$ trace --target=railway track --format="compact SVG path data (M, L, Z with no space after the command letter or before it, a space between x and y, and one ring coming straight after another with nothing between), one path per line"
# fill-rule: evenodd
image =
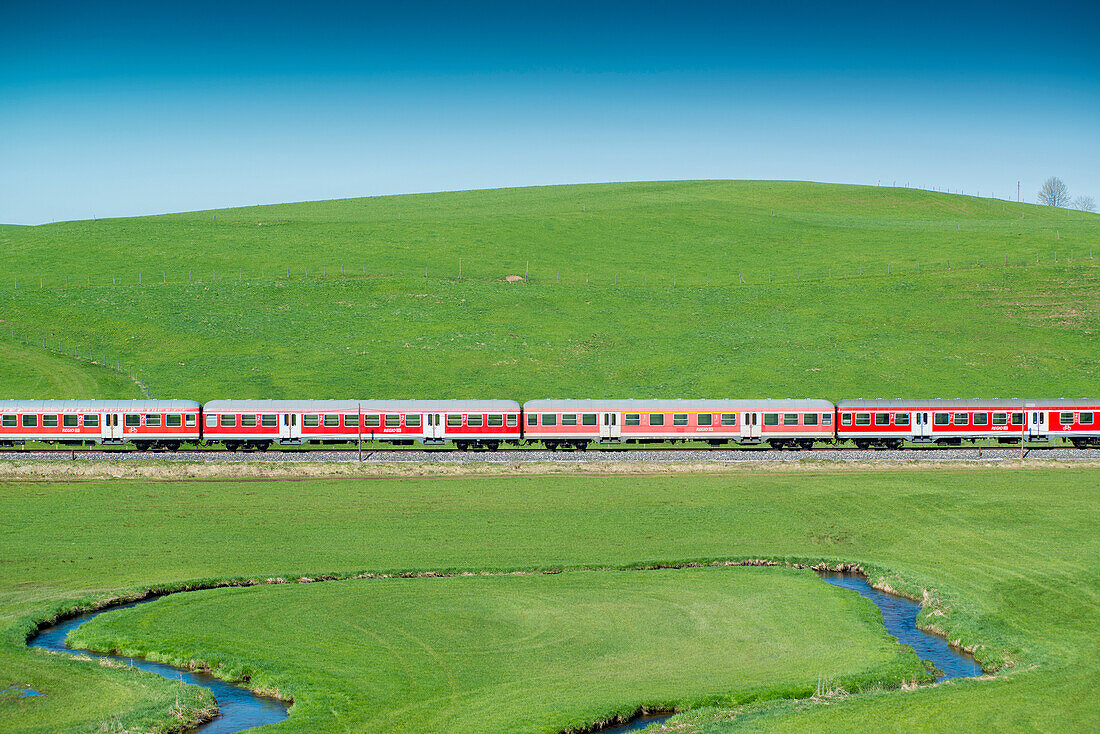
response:
M184 449L174 452L125 449L79 449L55 448L26 450L14 449L0 450L0 460L23 461L74 461L262 462L281 463L308 462L359 462L382 463L419 463L423 462L464 463L474 462L507 463L555 462L559 463L642 462L652 463L693 461L716 462L788 462L808 459L857 462L974 461L1018 459L1021 455L1020 446L995 446L991 447L917 447L898 450L886 449L861 449L854 447L817 447L807 450L779 450L756 447L722 447L647 449L604 447L583 451L549 451L539 448L526 448L491 451L462 451L442 449L364 449L361 453L356 449L299 448L262 451L230 451L202 449ZM1100 449L1077 449L1071 447L1029 446L1023 450L1023 457L1077 461L1100 461Z

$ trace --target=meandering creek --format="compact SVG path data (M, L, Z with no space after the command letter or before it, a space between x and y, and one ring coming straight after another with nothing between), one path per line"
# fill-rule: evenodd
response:
M96 659L104 658L157 674L169 679L205 687L213 693L220 709L218 717L192 730L204 734L228 734L284 720L288 715L288 706L284 702L255 694L244 688L224 682L210 675L135 658L97 653L66 647L65 640L69 632L102 613L150 602L153 598L122 606L105 609L71 618L41 630L27 642L29 646L57 652L83 654ZM907 599L872 588L865 577L848 573L820 573L825 582L856 591L876 604L882 613L887 631L902 643L912 646L922 659L931 660L946 678L978 676L983 672L972 657L950 647L944 639L919 630L915 623L921 605ZM654 714L636 717L625 723L601 729L601 734L622 734L643 729L647 726L667 720L673 714Z

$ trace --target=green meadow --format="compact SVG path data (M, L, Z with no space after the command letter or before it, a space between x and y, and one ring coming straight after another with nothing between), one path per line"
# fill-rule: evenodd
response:
M514 730L541 731L661 702L693 707L682 731L1020 730L1094 731L1100 723L1093 693L1100 666L1095 630L1100 623L1100 522L1095 511L1100 475L1095 468L1010 468L851 470L825 466L817 470L640 476L449 477L282 481L101 481L0 484L0 630L0 690L18 683L47 695L0 702L0 732L100 731L105 721L148 730L147 708L160 704L165 725L176 684L26 650L22 641L35 620L131 590L209 585L218 581L283 577L292 584L206 591L172 597L100 620L86 632L91 643L210 663L217 673L294 697L291 718L271 731ZM615 571L638 566L752 559L862 563L874 578L926 601L923 619L968 646L996 676L910 690L890 690L914 671L911 659L883 640L874 609L803 571L730 567L660 571ZM450 578L369 579L293 584L300 577L429 572L474 573ZM850 693L821 700L765 700L812 693L820 676ZM747 659L727 649L732 626L754 653ZM483 577L480 572L567 570L555 575Z
M295 713L283 731L500 732L557 732L632 713L639 707L682 708L774 698L811 696L821 678L852 690L921 679L924 669L914 653L902 650L882 627L876 608L856 595L824 590L813 575L782 568L654 570L650 571L566 572L552 575L344 581L204 591L174 596L91 623L77 634L74 643L94 649L132 651L179 664L201 658L231 678L249 674L250 684L264 690L294 691Z
M1090 253L1100 238L1100 215L916 190L802 183L717 181L567 186L357 199L0 229L0 247L10 254L0 281L0 335L132 369L152 396L203 400L233 397L539 397L910 396L1008 397L1027 394L1075 397L1096 393L1095 338L1100 325L1100 274ZM33 364L27 366L27 392L41 381ZM2 386L12 396L20 394L19 377ZM128 396L134 389L120 384L116 395Z

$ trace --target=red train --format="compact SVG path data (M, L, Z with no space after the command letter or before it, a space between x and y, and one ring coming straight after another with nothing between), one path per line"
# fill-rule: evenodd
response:
M223 400L202 404L192 401L0 400L0 445L39 442L67 445L130 444L140 449L161 448L176 450L183 444L221 444L232 451L241 448L265 449L272 445L335 444L363 441L495 449L504 443L540 443L549 448L584 448L592 444L644 444L697 441L716 446L766 444L776 448L809 448L815 443L853 441L858 447L900 447L907 442L957 445L966 440L996 439L1002 442L1044 442L1063 437L1079 448L1100 447L1100 400L843 400L835 405L827 400L534 400L523 404L507 400Z

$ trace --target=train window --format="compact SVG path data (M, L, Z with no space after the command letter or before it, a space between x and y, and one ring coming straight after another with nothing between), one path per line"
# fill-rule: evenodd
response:
M1023 421L1023 412L1013 412L1012 414L1011 421L1012 425L1022 425Z
M527 426L538 426L538 418L537 414L527 414Z
M988 422L988 414L983 412L978 412L973 415L973 425L986 425Z
M320 419L318 414L305 414L302 419L302 423L303 427L317 427L320 423Z
M405 423L407 427L421 427L421 414L405 414Z
M597 425L597 417L595 413L586 413L581 416L582 425L587 426L593 426Z
M78 416L75 414L67 414L62 416L62 427L78 427Z
M471 427L481 427L483 424L483 416L479 414L470 414L467 418L467 425Z
M713 415L708 413L704 413L702 414L698 414L697 419L697 426L713 426Z
M17 416L13 414L4 414L0 420L0 424L4 427L17 427Z
M139 414L126 414L124 418L124 426L129 427L136 427L140 426L141 419Z
M832 424L833 416L830 412L822 415L822 426L831 426Z
M206 427L213 428L217 426L217 414L206 414ZM89 416L85 416L85 425L88 425L87 420Z
M400 414L387 414L384 419L384 425L387 427L399 427L401 423L401 419ZM473 425L472 420L470 425Z
M325 414L322 419L323 427L338 427L340 424L340 418L338 414ZM387 425L389 425L389 416L387 416Z
M182 416L175 414L166 415L166 427L181 427L182 423Z
M46 414L42 416L42 423L43 427L58 427L58 414Z
M21 423L23 427L38 427L38 415L27 415L23 415L22 418Z
M628 413L624 415L624 425L629 426L641 426L641 419L640 414L632 413Z
M934 425L948 425L949 421L949 414L945 412L935 412L934 415Z
M543 427L552 427L557 425L557 418L556 414L542 414L541 419Z
M910 417L908 413L896 413L895 416L895 425L900 426L908 426L910 423Z
M852 425L852 414L848 413L841 414L841 424L847 426Z
M261 426L266 427L278 427L278 416L274 414L262 414L261 417Z
M804 414L803 419L804 425L809 426L814 426L818 425L818 414L814 413L807 413L809 414Z
M737 426L737 413L722 413L721 416L721 426Z
M487 418L487 425L490 427L503 427L503 415L495 414L490 414Z
M874 422L876 426L888 426L890 423L890 417L889 413L883 412L876 412L874 415Z
M514 414L506 415L506 423L507 427L518 427L518 415Z
M370 414L368 415L363 415L362 419L363 427L380 427L380 415L376 414ZM459 421L458 425L461 425L461 416L457 416ZM448 420L448 425L452 425L449 419Z
M153 427L160 427L162 422L162 416L159 414L145 414L145 420L146 426Z
M1083 412L1079 414L1079 418L1078 423L1084 425L1092 425L1094 417L1092 412Z
M446 422L447 426L452 427L461 427L463 422L462 415L460 414L447 414Z
M673 426L688 426L688 414L678 414L673 414Z
M775 413L765 413L764 416L763 425L768 426L775 426L779 425L779 414Z
M871 421L870 417L870 413L856 413L855 421L856 425L870 425Z
M664 414L660 413L653 414L649 414L648 418L648 422L650 426L664 426L665 422L665 418Z
M1071 425L1073 422L1073 412L1061 412L1059 418L1061 425Z
M1007 414L1002 412L996 412L992 414L992 425L1005 425L1007 422Z
M964 426L969 425L969 413L955 413L953 417L953 421L955 425L960 426Z
M240 425L243 427L255 427L257 424L257 414L242 414L240 420Z
M799 423L798 414L794 413L783 413L783 425L788 426L797 426Z
M577 425L577 414L563 414L561 424L564 426L573 426Z
M358 414L344 414L343 419L344 425L347 427L358 427L360 422Z
M184 415L184 421L186 426L193 427L196 425L196 415L192 414Z
M99 427L99 416L96 414L83 415L83 425L86 427Z

